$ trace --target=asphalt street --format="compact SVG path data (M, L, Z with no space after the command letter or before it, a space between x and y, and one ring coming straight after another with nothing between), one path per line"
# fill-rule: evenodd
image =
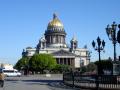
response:
M66 86L62 83L62 75L60 74L54 74L52 75L50 76L52 77L47 77L44 75L31 75L27 76L15 77L6 77L4 87L2 88L0 88L0 90L77 90L70 87Z

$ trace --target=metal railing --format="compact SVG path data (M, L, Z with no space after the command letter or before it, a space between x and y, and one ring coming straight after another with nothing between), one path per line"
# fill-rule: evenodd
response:
M74 72L76 73L70 72L66 72L68 73L64 73L63 76L63 80L64 84L74 87L84 88L85 89L100 90L120 90L120 75L82 75L78 72L79 73Z

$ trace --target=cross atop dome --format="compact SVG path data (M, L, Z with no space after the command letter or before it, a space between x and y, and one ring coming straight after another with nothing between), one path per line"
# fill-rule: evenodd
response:
M53 19L57 19L57 14L55 13L53 13Z

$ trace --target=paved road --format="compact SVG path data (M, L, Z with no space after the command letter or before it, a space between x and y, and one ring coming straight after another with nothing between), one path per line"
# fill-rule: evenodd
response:
M77 90L66 86L62 83L62 75L58 74L56 75L52 75L51 77L47 77L44 75L36 75L32 76L28 75L30 76L15 77L7 77L5 81L5 84L3 88L0 88L0 90Z

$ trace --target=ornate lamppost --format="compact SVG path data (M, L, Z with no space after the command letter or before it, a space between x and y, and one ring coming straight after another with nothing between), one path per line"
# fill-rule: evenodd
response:
M104 50L105 45L105 41L103 40L102 42L101 40L98 36L97 41L97 46L96 44L94 40L93 39L92 45L95 50L98 51L99 57L98 72L98 75L102 74L102 71L100 67L100 60L101 62L100 53L103 49Z
M116 61L116 44L117 42L120 43L119 36L120 38L119 32L120 34L120 23L118 26L114 21L110 28L109 24L108 26L107 24L106 32L108 36L109 40L111 40L113 44L114 48L114 61ZM117 25L119 29L118 34L116 34L117 27Z
M120 43L120 23L118 26L114 21L110 28L109 24L108 26L107 24L106 32L108 36L109 40L111 40L113 44L114 48L114 56L113 67L112 74L115 74L118 66L117 64L116 55L116 44L119 43ZM119 29L118 33L117 31L117 25Z

